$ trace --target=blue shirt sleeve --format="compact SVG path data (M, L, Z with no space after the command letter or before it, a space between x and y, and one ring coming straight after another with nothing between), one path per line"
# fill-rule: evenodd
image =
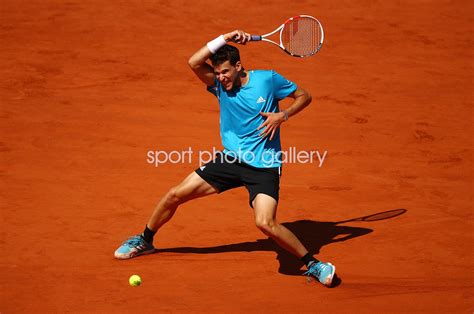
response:
M274 71L272 71L272 79L274 95L277 100L281 100L285 98L292 93L297 89L297 85L294 83L288 80L279 74Z

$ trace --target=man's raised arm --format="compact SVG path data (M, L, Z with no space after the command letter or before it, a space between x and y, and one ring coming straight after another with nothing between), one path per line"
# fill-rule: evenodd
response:
M188 61L190 67L200 80L208 86L214 85L215 76L213 67L206 62L217 50L224 46L227 42L232 41L236 43L242 44L246 44L250 38L250 34L244 32L240 30L236 30L220 36L209 42L192 55Z

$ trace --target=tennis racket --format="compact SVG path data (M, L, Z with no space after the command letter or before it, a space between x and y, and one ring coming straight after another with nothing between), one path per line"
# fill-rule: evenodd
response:
M251 41L263 41L271 43L278 46L293 57L308 57L313 55L319 51L322 47L324 36L323 28L320 22L314 17L307 15L299 15L290 18L272 32L262 35L251 35ZM279 43L267 38L279 32Z

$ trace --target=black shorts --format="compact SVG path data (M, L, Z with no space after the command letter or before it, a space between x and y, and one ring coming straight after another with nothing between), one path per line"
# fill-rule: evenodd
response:
M279 184L281 172L281 167L271 168L257 168L249 165L219 151L214 160L206 164L195 170L200 177L212 186L220 193L230 189L245 186L249 193L249 205L253 208L252 203L257 194L262 193L270 196L278 202L279 198Z

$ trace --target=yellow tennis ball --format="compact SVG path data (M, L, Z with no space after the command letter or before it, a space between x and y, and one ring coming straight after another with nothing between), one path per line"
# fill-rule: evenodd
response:
M136 275L132 275L129 279L129 283L130 285L135 287L140 285L142 281L143 280L139 277L141 276Z

